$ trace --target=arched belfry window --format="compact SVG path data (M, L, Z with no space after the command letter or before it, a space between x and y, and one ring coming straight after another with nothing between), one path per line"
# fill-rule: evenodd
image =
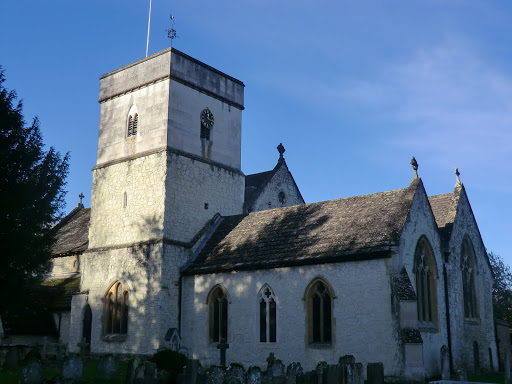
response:
M107 292L105 296L105 319L104 334L127 334L128 312L128 292L125 287L120 281L116 281Z
M467 237L463 242L462 246L460 267L462 272L462 282L464 306L464 313L466 318L478 318L477 294L475 281L476 279L476 263L472 243Z
M129 114L128 112L127 129L127 137L135 136L137 135L138 125L138 113L136 108L134 104L130 109Z
M227 341L228 321L228 304L227 295L225 289L220 286L215 286L210 293L208 297L209 315L209 333L211 342L220 342L223 340Z
M277 321L276 323L277 307L274 293L268 285L264 285L261 289L258 296L259 308L260 330L260 342L276 342L276 329Z
M307 332L309 343L317 343L330 344L332 341L332 320L333 294L325 281L318 279L312 282L308 288L306 294L307 322Z
M416 284L418 319L419 321L428 322L435 322L437 317L437 306L436 283L437 276L435 259L430 245L426 238L419 239L416 249L414 263L414 269Z

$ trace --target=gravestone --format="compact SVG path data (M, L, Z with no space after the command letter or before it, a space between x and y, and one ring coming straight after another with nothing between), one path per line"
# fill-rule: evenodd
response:
M384 368L383 363L368 363L367 366L367 384L384 384Z
M311 371L297 376L297 384L318 384L318 376L316 371Z
M443 345L441 348L441 376L442 380L449 380L450 378L450 366L449 355L449 351L447 346Z
M511 353L509 348L506 348L505 359L505 384L511 384L511 378L510 365L510 361Z
M303 370L303 369L300 363L296 362L292 362L287 368L286 373L287 380L287 384L296 384L296 379L298 375L302 374Z
M178 375L176 380L177 384L194 384L198 383L198 378L200 363L199 365L199 360L195 359L187 360L184 372Z
M467 374L465 369L461 368L457 370L456 376L457 381L467 381Z
M4 364L4 369L10 370L14 369L18 366L19 362L19 349L16 347L12 347L8 349L5 359Z
M69 354L71 355L66 356L63 361L61 370L61 374L64 379L68 379L75 383L80 381L82 377L83 362L79 355L73 354Z
M247 384L261 384L262 380L262 375L261 370L259 367L255 366L250 366L247 372Z
M226 384L245 384L245 372L242 365L235 364L232 363L226 372L226 378L225 380Z
M220 365L224 367L226 366L226 351L229 347L229 345L224 338L223 338L219 344L217 344L217 349L221 350L220 351Z
M355 357L352 355L345 355L339 358L339 365L344 366L342 365L351 364L355 364Z
M127 370L126 383L129 384L134 384L135 382L137 369L142 365L142 361L143 360L138 357L129 360Z
M108 355L100 358L97 368L96 375L96 379L99 380L109 381L113 381L117 379L118 366L118 362L116 358L112 355Z
M267 369L262 378L262 383L275 384L286 384L285 367L281 360L275 358L274 354L270 353L267 359Z
M25 360L22 369L20 377L20 384L42 384L45 378L45 373L41 358L39 358L34 354L33 356L29 356Z
M343 369L344 368L340 365L329 365L324 368L322 378L322 383L325 384L337 384L342 383Z
M364 380L363 367L361 363L354 364L346 364L342 366L343 371L342 380L343 384L363 384Z
M151 384L156 382L157 378L157 369L156 364L148 361L147 360L144 364L144 379L143 383L146 384Z
M206 384L216 384L223 383L223 382L225 375L225 367L213 366L208 370Z
M317 373L318 381L319 384L323 384L323 373L327 366L327 363L324 361L322 361L318 363L315 369L316 373Z

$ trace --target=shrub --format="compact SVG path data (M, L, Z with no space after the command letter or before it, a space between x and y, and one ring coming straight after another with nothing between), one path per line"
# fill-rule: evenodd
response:
M178 352L170 350L161 350L156 353L151 357L150 361L156 364L158 370L162 370L167 371L170 375L170 382L175 384L177 375L182 372L183 368L186 364L186 356Z

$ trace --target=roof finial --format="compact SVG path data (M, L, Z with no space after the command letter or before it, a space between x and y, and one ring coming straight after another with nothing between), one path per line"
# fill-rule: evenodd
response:
M78 195L79 199L80 199L78 204L77 207L79 207L83 208L83 204L82 201L85 196L84 196L82 192Z
M460 177L459 179L460 173L457 167L456 166L455 170L454 174L455 172L457 182L455 183L460 184L461 184Z
M171 28L167 29L168 37L171 41L171 47L172 49L173 41L174 39L178 37L177 34L177 30L176 32L175 25L174 17L171 13L170 17L171 21Z
M280 155L280 160L283 159L283 155L285 151L285 149L281 142L277 147L277 149Z
M414 156L413 155L411 162L412 168L413 166L414 174L414 178L418 178L418 172L417 174L418 164Z

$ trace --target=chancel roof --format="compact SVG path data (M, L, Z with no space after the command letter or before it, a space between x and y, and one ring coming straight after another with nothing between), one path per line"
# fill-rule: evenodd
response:
M246 216L234 216L225 218L192 263L182 272L186 274L209 273L219 271L270 268L285 266L346 261L390 256L391 247L396 246L409 211L412 200L420 180L416 178L408 188L379 193L250 213Z
M263 189L276 171L277 166L274 170L253 174L247 175L245 178L245 196L244 203L246 207L250 207L258 197L261 193Z
M457 211L458 202L460 197L461 187L457 186L454 191L450 193L431 196L428 198L438 227L440 231L442 239L445 243L449 240L453 226Z
M80 253L86 250L88 246L88 236L90 217L90 208L77 207L61 221L55 229L56 231L56 241L52 249L52 254L55 256L66 255Z

